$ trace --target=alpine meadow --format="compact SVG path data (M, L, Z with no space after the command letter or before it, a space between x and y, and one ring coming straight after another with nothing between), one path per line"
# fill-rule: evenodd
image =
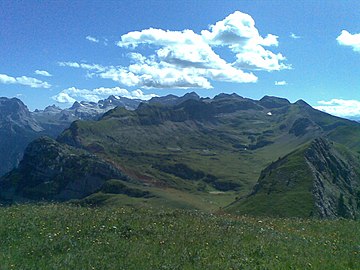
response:
M0 225L0 269L275 269L360 269L360 65L360 4L356 1L262 1L258 0L144 1L20 1L2 0L0 4Z

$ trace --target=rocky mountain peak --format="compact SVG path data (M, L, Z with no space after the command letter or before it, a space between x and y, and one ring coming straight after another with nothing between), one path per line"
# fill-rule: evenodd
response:
M32 116L26 105L20 100L16 98L12 98L10 99L2 97L0 100L0 126L6 127L10 131L15 132L15 128L25 129L29 129L36 132L42 131L43 129L39 124Z
M81 103L77 101L76 100L70 108L70 110L74 110L79 108L82 107Z
M4 118L8 117L14 119L18 119L21 117L29 117L30 113L26 105L20 100L16 98L11 98L11 99L3 97L1 97L0 100L0 117Z
M46 137L42 137L29 144L25 151L23 159L18 168L3 178L0 184L0 198L3 200L10 200L15 196L19 196L27 200L37 198L52 200L67 200L86 196L100 189L105 182L110 179L117 179L128 180L127 176L123 174L120 170L96 156L79 149L76 149L67 145L61 144L54 140ZM14 186L11 190L4 191L9 184ZM18 177L23 180L12 182L13 177Z
M240 96L235 93L229 94L225 93L221 93L217 95L213 98L214 100L221 99L236 98L244 98Z
M163 97L154 97L147 102L150 104L159 104L167 106L174 106L182 103L188 100L200 100L200 96L194 92L190 92L192 93L188 93L181 97L171 94Z
M61 111L62 109L54 104L53 105L47 106L44 110L44 112L49 113L57 113ZM36 112L41 112L38 110L36 110Z
M301 99L297 101L293 104L295 104L303 107L307 107L308 109L308 107L312 108L308 103Z
M283 98L276 97L270 96L264 96L261 100L260 98L259 104L264 107L269 109L278 108L285 106L289 106L290 104L290 103L287 99Z
M183 96L179 98L181 99L188 100L188 99L199 100L200 98L200 96L195 92L189 92L191 93L187 93Z

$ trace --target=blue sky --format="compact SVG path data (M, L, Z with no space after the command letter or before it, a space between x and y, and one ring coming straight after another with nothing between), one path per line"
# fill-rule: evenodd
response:
M265 95L285 97L292 101L303 99L314 106L340 116L360 115L360 1L271 1L232 1L228 0L166 1L30 1L1 0L0 5L0 96L18 97L24 101L30 109L41 108L54 103L63 107L70 106L74 100L96 101L112 94L134 98L148 99L155 95L175 94L180 95L190 91L195 91L202 96L213 96L221 92L236 93L242 96L257 99Z

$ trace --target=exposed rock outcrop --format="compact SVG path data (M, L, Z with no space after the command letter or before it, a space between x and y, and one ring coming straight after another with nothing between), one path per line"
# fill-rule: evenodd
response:
M360 183L359 180L359 176L355 169L359 164L353 164L359 162L350 156L342 155L333 145L331 142L319 138L314 141L305 153L305 158L307 163L313 174L313 191L316 215L323 217L340 217L355 218L358 213L358 207L356 204L356 198Z
M69 146L60 144L54 140L46 137L42 137L31 143L26 149L23 159L17 169L1 178L0 187L0 194L2 201L11 201L16 198L26 199L61 200L65 200L81 198L93 193L101 188L105 181L113 178L125 180L129 179L118 169L98 157L97 156Z

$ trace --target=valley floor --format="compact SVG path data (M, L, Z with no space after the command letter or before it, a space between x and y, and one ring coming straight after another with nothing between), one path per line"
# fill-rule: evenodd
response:
M36 205L30 204L0 208L0 262L2 270L9 269L360 269L360 221L344 220L318 220L257 218L181 210L160 210L111 207L88 208L59 204Z

